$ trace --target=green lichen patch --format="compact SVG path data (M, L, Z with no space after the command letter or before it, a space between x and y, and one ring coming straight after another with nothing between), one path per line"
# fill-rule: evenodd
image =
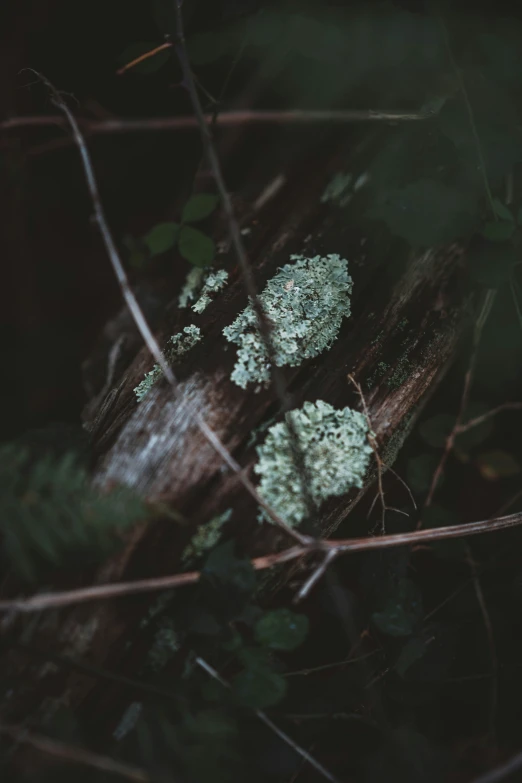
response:
M180 309L186 309L197 297L204 283L206 272L205 268L197 267L193 267L187 274L183 287L178 298L178 305Z
M347 407L339 410L319 399L316 403L305 402L302 408L291 411L286 415L291 417L303 452L308 475L310 495L317 507L328 498L345 494L353 487L361 487L368 465L372 449L368 441L368 425L364 415ZM303 497L301 481L295 466L288 426L284 421L271 426L263 444L257 447L259 461L253 469L261 478L258 490L262 498L291 526L298 526L307 516L306 504ZM259 519L270 521L266 514L261 510Z
M191 309L200 315L212 301L212 296L219 291L226 285L229 276L227 271L223 270L218 270L215 272L211 272L206 278L198 299Z
M185 309L189 307L196 313L201 314L212 300L214 294L220 291L227 284L229 275L227 271L223 270L210 271L204 268L193 267L188 273L183 287L178 298L178 305L180 309Z
M224 524L229 521L232 514L232 509L230 508L221 514L214 517L207 523L200 526L191 540L182 553L182 562L186 563L199 557L206 552L214 547L219 541Z
M176 334L171 337L164 353L166 360L170 363L174 362L189 350L201 340L201 333L199 327L191 325L184 328L182 332ZM155 364L150 372L145 374L144 379L134 389L138 402L141 402L162 375L162 371L159 365Z
M338 335L342 320L351 314L350 299L352 288L352 279L348 273L348 262L335 253L324 257L307 258L297 255L290 256L294 263L283 266L267 284L259 298L264 311L271 325L271 333L275 362L279 366L299 366L305 359L312 358L330 348ZM251 383L267 386L270 380L270 364L264 343L257 327L257 316L250 303L233 323L224 329L223 333L227 340L238 345L237 362L231 376L232 380L241 388L245 388Z

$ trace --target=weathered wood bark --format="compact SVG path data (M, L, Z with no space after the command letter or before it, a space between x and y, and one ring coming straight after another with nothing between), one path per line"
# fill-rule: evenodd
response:
M351 372L362 385L384 461L391 464L425 400L451 360L470 311L469 294L462 282L462 251L455 247L404 256L401 244L363 233L356 208L352 216L320 201L321 192L338 165L342 149L332 154L324 152L288 176L287 184L267 206L244 223L251 230L245 239L260 288L292 252L310 256L335 252L348 259L354 283L353 313L330 351L285 373L296 407L306 400L322 399L338 407L359 405L358 397L347 377ZM175 367L180 383L175 398L167 384L159 383L141 404L136 404L133 389L153 363L143 348L87 423L92 433L95 457L95 480L101 488L122 482L134 487L150 500L166 502L189 521L185 527L170 520L155 521L136 530L124 553L105 565L95 577L99 581L173 573L179 570L180 553L198 525L230 507L234 512L226 534L236 537L251 555L273 551L286 541L277 527L257 524L255 504L231 473L223 470L219 458L195 426L190 414L197 409L248 472L256 459L250 436L255 428L279 412L273 389L259 392L241 390L229 380L236 353L220 334L247 302L235 261L227 250L222 260L231 270L231 283L198 320L205 338ZM42 616L31 634L34 646L130 673L139 669L139 654L126 658L123 645L136 634L139 623L155 596L87 605ZM3 708L11 717L43 716L59 704L84 708L95 717L101 734L115 727L118 698L107 704L107 684L89 675L48 666L18 650L3 657L2 666L19 675L19 685ZM320 518L323 535L330 535L352 509L374 478L372 474L363 491L328 502ZM159 335L163 341L190 321L189 312L170 307ZM17 619L9 632L17 634L28 622Z

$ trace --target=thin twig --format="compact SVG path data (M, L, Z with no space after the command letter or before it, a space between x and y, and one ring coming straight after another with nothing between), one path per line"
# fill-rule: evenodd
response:
M262 307L253 273L242 238L239 224L236 218L233 204L225 182L220 161L213 140L210 126L206 123L204 114L196 87L188 55L184 33L182 7L181 0L175 0L176 24L176 43L175 48L182 71L185 84L199 125L202 142L216 185L227 221L231 243L238 261L245 287L257 320L257 327L263 343L270 366L270 372L274 387L286 420L294 462L301 485L302 494L307 510L308 519L314 522L317 511L310 489L311 483L305 458L291 412L292 400L287 390L283 373L276 363L276 353L272 337L272 328Z
M406 513L386 505L383 487L383 474L385 470L389 470L400 482L406 489L415 509L417 508L412 492L404 480L392 469L385 465L380 455L377 442L373 432L372 423L368 407L361 386L352 374L348 374L348 378L358 393L366 420L369 432L368 436L368 441L373 450L377 466L378 491L370 507L368 515L370 515L378 497L381 502L381 533L384 534L385 530L385 519L386 511L394 511L398 513Z
M148 324L133 292L108 225L101 201L96 179L85 141L74 116L55 87L42 74L37 74L50 91L52 102L65 114L73 133L74 139L80 153L89 192L93 206L95 219L98 226L112 266L125 301L133 319L149 351L161 369L167 381L176 396L178 391L178 384L175 376ZM261 497L248 477L224 445L198 412L190 412L199 430L223 461L234 473L251 495L261 506L275 523L289 535L302 544L307 542L307 538L288 526Z
M169 48L172 48L172 42L166 42L148 51L137 57L124 65L116 71L116 75L121 75L132 68L141 63L154 56L160 52Z
M476 417L466 422L459 425L455 428L456 434L460 434L469 430L487 421L491 418L506 410L518 410L522 409L522 402L508 402L498 406L482 415Z
M496 296L496 291L491 289L486 292L484 301L475 325L470 359L465 378L458 414L453 428L446 441L443 453L433 476L424 506L425 509L431 505L438 485L444 471L448 458L453 450L459 427L461 426L463 417L467 408L476 366L482 333ZM418 522L418 527L422 527L422 518Z
M286 677L299 676L307 676L314 673L332 669L335 668L340 668L350 664L358 663L368 658L373 656L379 652L378 650L374 650L356 658L348 657L342 660L327 664L320 665L315 667L288 672L287 672L282 675Z
M297 603L304 599L323 575L327 569L335 559L338 553L336 549L330 549L324 557L322 561L309 578L304 584L294 598L292 602Z
M447 539L459 538L512 528L522 525L522 512L511 515L451 526L424 529L405 533L373 537L367 537L333 540L312 541L304 545L298 545L282 551L253 559L251 563L255 570L264 570L318 551L334 550L337 555L354 552L385 549ZM201 572L196 571L180 574L126 582L103 584L68 591L44 593L37 594L29 598L21 598L0 601L0 612L33 612L96 600L103 600L128 595L174 588L195 583L200 579Z
M9 736L16 742L28 745L42 752L55 757L65 762L78 764L116 775L138 783L149 783L153 780L145 770L90 751L63 743L42 735L27 731L24 727L5 724L0 724L0 733Z
M311 755L305 749L300 746L288 735L283 731L261 710L254 710L256 716L299 755L303 759L316 769L320 774L332 783L337 783L337 779ZM225 688L230 689L230 685L213 667L200 657L198 657L195 662L210 676L221 684Z
M269 124L313 124L317 123L336 124L346 124L354 122L381 121L393 122L426 120L436 115L428 112L417 112L366 110L257 110L246 109L221 112L215 121L218 126L227 126ZM199 129L199 120L191 115L177 117L129 118L100 120L80 119L79 123L86 134L112 134L159 131L173 131L191 129ZM58 126L67 127L67 123L58 115L29 115L9 118L0 122L0 132L14 130L25 127L37 127ZM205 113L204 122L210 125L213 121L213 113Z

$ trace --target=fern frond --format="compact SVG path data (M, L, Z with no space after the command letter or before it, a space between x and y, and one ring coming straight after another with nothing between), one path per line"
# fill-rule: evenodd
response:
M12 443L0 448L0 530L2 534L4 559L23 577L31 581L36 580L44 566L75 567L92 563L110 553L121 539L121 533L145 515L145 504L127 488L118 488L107 494L100 493L93 487L85 470L79 466L77 457L70 453L60 457L48 455L34 461L29 450Z

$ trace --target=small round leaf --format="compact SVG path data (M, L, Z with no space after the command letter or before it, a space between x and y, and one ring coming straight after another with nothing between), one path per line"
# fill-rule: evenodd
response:
M307 635L309 626L308 618L304 615L295 613L285 608L268 612L257 622L255 629L255 635L258 642L272 649L285 650L293 650L301 644Z
M179 227L177 223L170 222L166 222L155 225L142 239L148 248L151 255L153 256L161 254L173 248L176 243L178 237Z
M217 205L219 199L215 194L201 193L193 196L188 200L183 209L182 218L182 223L195 222L204 219L213 212Z
M247 707L254 709L263 709L277 703L283 699L286 693L287 687L287 683L286 679L272 671L265 669L246 669L236 676L232 683L233 690L240 703Z
M204 267L210 265L214 259L215 247L213 240L202 232L189 226L182 226L179 233L178 246L181 255L193 265L199 267Z

